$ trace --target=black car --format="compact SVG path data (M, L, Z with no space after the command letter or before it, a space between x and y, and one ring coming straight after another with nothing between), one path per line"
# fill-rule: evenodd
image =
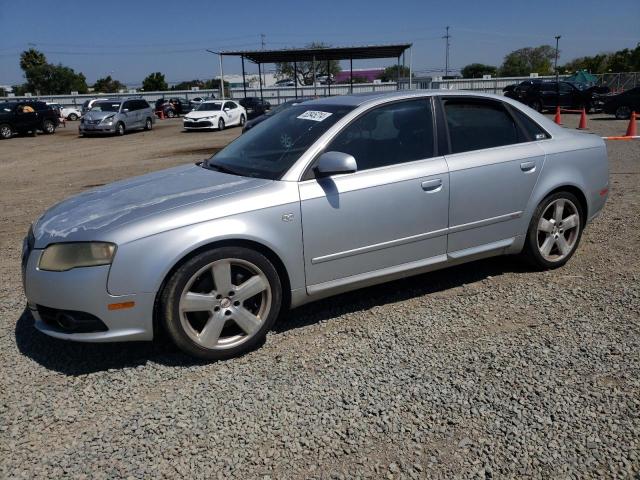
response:
M15 133L22 133L42 131L46 134L53 134L59 124L59 118L57 110L53 109L44 102L36 101L24 101L20 102L4 102L0 103L0 139L8 139Z
M271 107L270 103L257 97L249 97L238 100L238 103L243 107L244 107L247 113L247 117L249 120L257 117L266 113Z
M242 133L244 133L275 114L294 106L304 102L311 99L309 98L297 98L299 99L290 100L283 103L250 121L246 122L243 128Z
M155 111L157 115L162 111L165 117L171 118L185 114L193 110L194 106L192 103L185 99L174 97L167 99L161 98L155 102Z
M617 119L629 119L632 112L640 113L640 87L636 87L615 95L606 98L603 107L603 111L606 113L615 115Z
M540 112L549 109L554 109L558 106L569 109L580 109L584 108L587 112L601 108L602 104L602 94L608 92L608 88L595 86L589 87L581 84L562 81L558 82L552 81L544 81L528 80L512 88L508 87L503 88L504 95L517 100Z

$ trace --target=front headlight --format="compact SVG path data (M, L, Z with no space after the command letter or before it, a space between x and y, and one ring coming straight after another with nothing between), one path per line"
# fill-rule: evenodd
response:
M102 121L103 123L107 123L108 124L113 122L115 115L116 114L105 117Z
M116 248L115 244L104 242L79 242L77 243L66 243L52 244L45 249L40 259L39 266L39 270L54 271L66 271L74 268L105 265L111 264Z

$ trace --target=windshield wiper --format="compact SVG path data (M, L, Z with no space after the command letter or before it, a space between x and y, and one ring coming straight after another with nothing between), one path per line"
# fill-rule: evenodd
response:
M242 176L241 174L234 170L224 166L207 161L205 164L207 168L211 168L216 170L222 173L232 174L233 175Z

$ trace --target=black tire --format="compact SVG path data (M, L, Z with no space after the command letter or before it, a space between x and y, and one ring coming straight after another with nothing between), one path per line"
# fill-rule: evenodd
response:
M151 118L149 117L147 117L145 121L145 125L144 130L150 131L153 127L153 122Z
M225 123L223 119L221 118L220 117L218 124L218 130L221 131L225 129Z
M125 133L125 127L124 123L120 122L118 122L116 126L115 133L118 136L123 136Z
M245 125L246 121L246 119L244 115L241 115L240 120L239 126L240 125L242 128Z
M76 121L78 118L78 117L75 113L71 113L68 117L68 120L72 121Z
M275 268L269 260L262 254L250 249L242 247L221 247L200 253L185 262L172 274L162 291L160 296L159 311L162 324L172 341L184 352L192 356L208 360L220 360L234 357L250 351L264 342L267 333L271 328L279 315L282 303L282 288L280 279ZM206 272L212 263L223 259L231 259L249 262L260 269L265 276L270 288L270 306L266 317L255 332L248 336L238 345L227 347L206 348L195 341L185 329L180 311L180 303L183 292L189 288L189 283L195 275L203 276L207 273L198 273L204 268ZM231 325L226 319L225 328L230 325L234 329L233 314L230 314ZM223 328L220 339L225 332ZM213 282L209 286L213 288Z
M167 118L174 118L176 115L173 109L168 109L166 114Z
M55 131L56 127L54 122L50 120L44 120L42 126L42 131L46 134L51 134L55 133Z
M559 268L567 263L575 253L579 245L585 224L585 213L583 207L575 195L569 192L557 192L546 197L538 206L533 213L528 229L522 256L530 265L539 270L543 270ZM569 201L576 209L579 216L579 225L576 237L570 252L560 259L556 261L550 261L543 257L539 247L539 236L538 225L543 214L551 204L561 199Z
M1 124L0 127L0 139L7 139L11 138L13 134L13 130L9 124Z
M535 110L539 112L542 112L543 110L543 103L539 100L535 100L531 102L530 107Z
M615 111L615 115L616 119L622 120L626 120L630 118L631 113L631 109L630 107L625 105L622 105L617 107Z

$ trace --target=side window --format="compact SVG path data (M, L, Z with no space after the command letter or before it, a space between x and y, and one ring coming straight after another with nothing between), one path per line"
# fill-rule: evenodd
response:
M512 107L512 111L514 115L517 119L521 126L526 132L529 138L522 141L536 140L540 140L550 138L549 134L545 131L535 122L525 114L516 108Z
M429 158L434 156L434 136L431 103L428 98L394 103L373 109L362 115L342 130L327 147L324 151L337 151L350 154L356 159L358 170L364 170Z
M570 85L566 83L560 83L559 88L560 93L570 93L573 91L573 87Z
M226 110L227 108L232 110L238 107L232 102L225 102L224 107Z
M123 110L127 109L130 111L134 110L133 109L131 104L133 103L130 101L125 101L122 106L121 109L121 111L125 111Z
M519 143L522 140L515 122L500 102L488 101L477 101L470 99L450 99L445 101L445 111L452 153L457 153Z

